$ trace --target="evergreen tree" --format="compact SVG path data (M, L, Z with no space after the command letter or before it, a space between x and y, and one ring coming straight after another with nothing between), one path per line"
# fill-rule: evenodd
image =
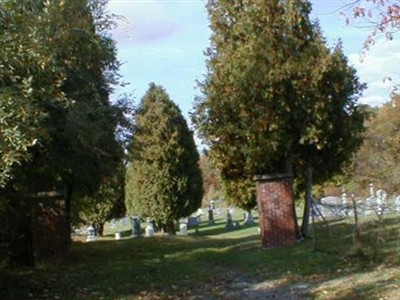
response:
M123 150L115 134L122 121L122 106L109 103L109 96L118 78L117 70L119 65L116 55L116 47L108 32L111 21L105 11L106 0L47 1L41 0L28 1L6 0L0 2L0 44L2 48L0 55L0 155L0 197L6 199L9 203L21 201L36 193L46 191L63 191L66 204L66 214L69 222L72 195L79 197L93 195L104 181L114 175L123 158ZM21 211L21 215L30 213Z
M209 1L208 6L213 34L210 47L207 52L209 71L208 78L200 85L205 98L199 98L196 104L196 112L193 119L201 136L209 146L224 181L252 180L255 175L285 171L293 160L293 146L298 142L300 133L307 124L301 119L312 112L307 109L306 97L301 97L301 91L305 91L320 75L322 60L319 44L314 41L313 26L308 19L310 8L308 1L260 1L250 2L238 1Z
M240 178L242 177L237 177L237 178L223 181L223 184L225 199L228 204L238 207L244 210L249 212L257 206L256 189L253 178L246 177Z
M200 156L199 165L202 174L203 186L203 194L204 192L202 203L203 206L208 206L212 200L221 199L222 195L222 190L220 176L219 171L214 167L213 163L208 156L206 151Z
M209 0L207 6L209 11L212 31L211 46L207 51L209 72L205 81L200 84L204 97L197 99L193 120L201 136L209 146L223 180L227 183L253 179L254 175L271 174L294 170L295 176L304 177L304 166L308 160L316 159L319 168L337 154L351 156L351 151L344 151L337 145L346 137L353 137L351 131L358 126L348 121L354 116L353 121L360 119L362 125L362 117L356 113L355 105L362 86L340 51L331 53L325 44L317 24L310 21L309 16L311 9L311 2L297 0L245 1ZM248 193L247 189L240 188L231 190L242 190L244 194ZM251 198L243 197L247 201ZM336 127L339 123L340 130Z
M365 85L359 82L354 68L350 67L339 43L327 56L325 69L317 85L308 89L309 108L313 113L306 116L304 120L307 124L307 128L312 134L302 135L295 150L295 163L296 177L300 187L305 190L305 202L301 232L303 236L307 236L312 194L312 187L313 183L321 184L342 171L344 166L349 163L353 155L359 148L363 139L365 111L357 104L357 100Z
M96 228L96 233L101 236L103 235L104 223L114 218L120 218L125 215L126 211L124 200L125 200L124 190L125 186L125 165L121 164L117 171L112 176L104 178L98 191L94 195L79 197L74 197L71 208L72 212L72 224L77 225L86 225L90 224Z
M135 120L136 122L131 145L129 166L127 170L126 187L126 206L129 214L138 214L142 217L149 217L169 233L175 233L174 221L191 214L201 205L202 193L202 181L201 174L198 164L199 158L192 134L180 110L171 100L163 88L152 83L141 101Z

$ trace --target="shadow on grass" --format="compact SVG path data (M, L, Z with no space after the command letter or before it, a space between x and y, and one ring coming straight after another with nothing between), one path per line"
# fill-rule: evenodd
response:
M200 226L197 228L197 232L192 232L189 234L193 235L204 236L215 236L228 233L239 232L250 228L254 228L254 229L258 228L258 223L255 222L253 225L239 225L239 227L232 227L234 228L228 230L226 226L226 222L215 222L215 224L214 225L210 225Z
M280 289L290 286L294 283L307 282L311 284L301 292L313 295L312 286L320 284L328 280L345 278L350 275L377 267L373 263L355 256L351 235L347 234L339 237L330 237L327 233L327 227L320 223L316 227L318 252L314 251L312 240L308 239L294 246L269 249L262 248L258 233L242 237L235 237L235 232L227 232L222 222L212 226L199 227L202 235L182 237L156 236L148 238L113 240L101 239L91 243L73 243L71 259L67 265L42 265L33 270L15 270L12 275L14 285L4 289L2 299L53 299L58 298L65 299L133 299L143 293L154 293L155 297L172 297L181 295L183 300L186 291L204 290L203 286L230 283L243 277L250 278L252 283L260 283L266 280L283 280L273 287L266 285L264 290L278 293ZM353 225L332 222L329 227L330 231L352 233ZM379 282L375 290L370 291L368 285L364 286L366 296L374 296L376 290L387 288L384 282ZM344 295L351 296L351 290L343 291ZM217 238L222 232L225 238ZM386 251L396 251L394 247ZM244 226L241 230L249 228Z
M201 221L198 226L190 226L188 229L189 235L202 236L214 236L236 231L252 228L256 228L259 226L257 220L259 219L256 217L254 217L254 225L245 225L241 224L238 228L234 228L229 230L226 227L226 221L220 218L216 219L214 225L209 225L207 221ZM132 232L129 228L128 230L122 230L116 231L120 233L120 237L123 238L131 237ZM113 238L115 237L115 233L104 234L104 237ZM144 230L142 227L142 235L144 234ZM179 232L178 227L176 229L178 234ZM237 222L239 221L234 221Z

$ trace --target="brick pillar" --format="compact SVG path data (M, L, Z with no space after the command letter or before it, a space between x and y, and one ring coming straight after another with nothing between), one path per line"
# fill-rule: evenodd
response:
M261 231L262 247L272 247L284 245L291 245L295 244L296 240L297 221L295 216L292 185L292 177L287 174L275 174L277 175L259 176L255 177L256 183L257 199L259 214L259 220Z

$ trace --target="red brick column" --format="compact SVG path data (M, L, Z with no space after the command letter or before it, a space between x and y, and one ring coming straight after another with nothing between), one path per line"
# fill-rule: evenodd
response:
M278 175L264 176L259 176L255 178L256 182L257 199L259 214L259 220L261 231L262 247L272 247L284 245L291 245L296 243L296 235L297 223L295 215L294 206L292 184L292 178L286 174L276 174Z

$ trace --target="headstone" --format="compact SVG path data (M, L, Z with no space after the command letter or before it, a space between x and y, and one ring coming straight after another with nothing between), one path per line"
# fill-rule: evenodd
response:
M368 189L369 195L367 199L365 199L365 203L368 207L372 209L376 204L376 200L374 186L371 182L368 186Z
M213 210L210 205L210 209L208 211L208 225L214 225L215 223L213 214Z
M337 215L337 211L335 210L333 205L331 205L316 203L316 204L312 206L312 212L315 218L320 218L322 214L323 217L336 217Z
M150 218L147 218L146 221L145 235L148 237L150 237L154 235L154 228Z
M376 208L378 213L381 214L386 210L387 206L386 200L387 196L387 193L382 189L380 189L376 191Z
M96 239L95 230L93 226L91 224L87 229L87 237L86 241L88 242L95 241Z
M198 221L197 217L195 217L191 216L187 218L187 226L190 227L197 227L198 225Z
M186 236L188 233L187 228L187 224L185 223L181 223L180 226L180 235Z
M213 211L215 208L215 202L216 201L212 200L210 202L210 207Z
M315 208L319 211L313 214L317 216L320 214L325 217L331 218L347 216L351 214L351 210L349 205L348 196L344 189L340 197L333 196L329 196L321 198L320 203L316 203Z
M369 197L373 198L375 197L374 186L371 182L369 185Z
M230 209L228 209L227 212L227 216L226 229L229 230L233 230L234 228L234 226L232 218L232 214Z
M197 211L196 215L198 216L199 214L200 216L204 215L204 212L202 208L199 208Z
M395 210L400 213L400 195L396 197L395 200Z
M368 187L369 192L369 196L366 198L365 205L365 214L370 214L374 212L376 204L376 199L375 195L374 186L371 182Z
M133 216L131 220L132 224L132 237L136 238L141 236L141 229L140 218L137 216Z
M251 210L249 211L244 212L244 224L247 225L253 225L254 223L254 219L252 215Z
M116 227L116 220L114 219L112 219L110 223L110 228L113 229Z
M340 198L335 196L326 196L328 197L321 198L320 202L322 203L320 204L327 205L335 206L339 205L340 201Z
M116 232L115 235L115 240L120 240L121 238L121 233L120 232Z
M345 190L343 190L343 192L341 196L341 203L343 206L347 206L348 204L347 194Z

